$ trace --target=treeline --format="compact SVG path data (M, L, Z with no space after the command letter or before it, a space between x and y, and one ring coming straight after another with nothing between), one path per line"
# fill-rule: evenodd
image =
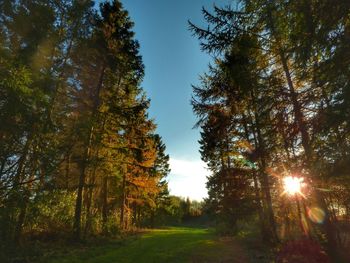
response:
M157 209L157 213L154 222L152 222L154 226L176 226L180 225L183 226L190 225L202 226L209 225L208 219L205 217L204 212L203 201L190 200L189 198L184 198L176 196L169 196L163 204Z
M0 238L2 246L20 242L30 236L39 236L43 233L51 235L66 235L78 240L94 235L107 235L133 227L150 226L153 219L168 197L166 177L169 172L168 156L161 138L155 131L156 125L148 116L149 101L140 85L144 74L144 67L139 51L139 43L134 39L133 23L119 1L103 2L98 11L91 0L78 0L51 1L43 0L20 1L5 0L0 2Z
M209 195L207 205L219 224L223 225L230 231L237 229L237 222L257 218L263 238L276 244L302 236L319 241L331 255L337 254L338 248L348 246L349 230L348 224L350 217L350 71L350 2L341 0L293 1L243 0L223 8L215 6L213 12L202 11L208 27L202 28L190 23L190 29L200 41L202 50L213 56L214 60L207 73L201 77L201 85L193 87L193 109L199 119L197 126L201 128L201 157L208 165L212 173L207 184ZM285 176L293 176L303 179L301 193L290 197L285 192L283 186Z

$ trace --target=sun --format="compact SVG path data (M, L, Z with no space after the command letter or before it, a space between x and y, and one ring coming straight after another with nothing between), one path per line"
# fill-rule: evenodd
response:
M287 176L283 178L283 183L284 191L282 194L282 195L286 194L290 196L293 196L300 195L304 197L303 193L301 191L304 184L304 182L303 184L304 179L303 177Z

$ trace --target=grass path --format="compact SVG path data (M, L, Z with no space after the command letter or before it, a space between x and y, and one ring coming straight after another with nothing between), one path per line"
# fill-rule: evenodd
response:
M216 262L257 262L252 260L252 255L239 245L238 242L232 239L220 239L210 230L194 228L170 228L168 229L160 229L152 230L136 238L128 240L125 242L113 242L101 247L94 248L82 251L75 251L63 257L50 261L54 263L63 262L67 262L78 263L82 262L95 263L154 263L169 263L176 262L180 263L191 262L209 263Z

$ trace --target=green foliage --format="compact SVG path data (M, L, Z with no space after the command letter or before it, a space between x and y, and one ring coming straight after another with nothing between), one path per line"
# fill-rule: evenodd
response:
M28 213L27 220L28 228L35 231L40 235L40 232L50 231L48 234L58 235L61 234L66 234L71 228L72 221L74 213L75 196L74 192L71 192L59 190L54 190L52 191L47 191L38 193L31 201L28 209Z
M134 39L133 22L119 0L101 3L99 12L95 9L92 1L6 1L0 3L0 220L1 248L6 251L7 246L25 245L27 240L65 238L72 236L79 240L98 235L118 235L122 231L137 227L149 219L157 208L162 206L168 195L166 177L169 172L169 157L160 136L155 133L156 125L148 116L149 100L140 86L144 72L138 41Z

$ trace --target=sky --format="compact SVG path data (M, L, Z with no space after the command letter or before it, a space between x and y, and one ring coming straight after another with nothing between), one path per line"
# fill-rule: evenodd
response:
M206 178L209 173L204 162L200 158L198 141L200 137L198 129L192 129L196 122L196 118L192 111L190 103L192 92L191 84L199 84L199 75L206 73L211 57L201 51L198 39L192 35L188 28L188 20L197 25L205 25L201 11L203 6L207 9L212 9L214 2L219 6L227 5L230 1L224 0L121 0L124 7L129 13L131 20L135 23L134 30L136 34L135 38L140 42L140 50L145 67L145 75L142 86L151 100L149 112L150 117L154 119L157 126L157 131L163 139L170 157L170 167L172 171L168 177L170 194L187 197L193 200L200 200L208 195L205 185Z

